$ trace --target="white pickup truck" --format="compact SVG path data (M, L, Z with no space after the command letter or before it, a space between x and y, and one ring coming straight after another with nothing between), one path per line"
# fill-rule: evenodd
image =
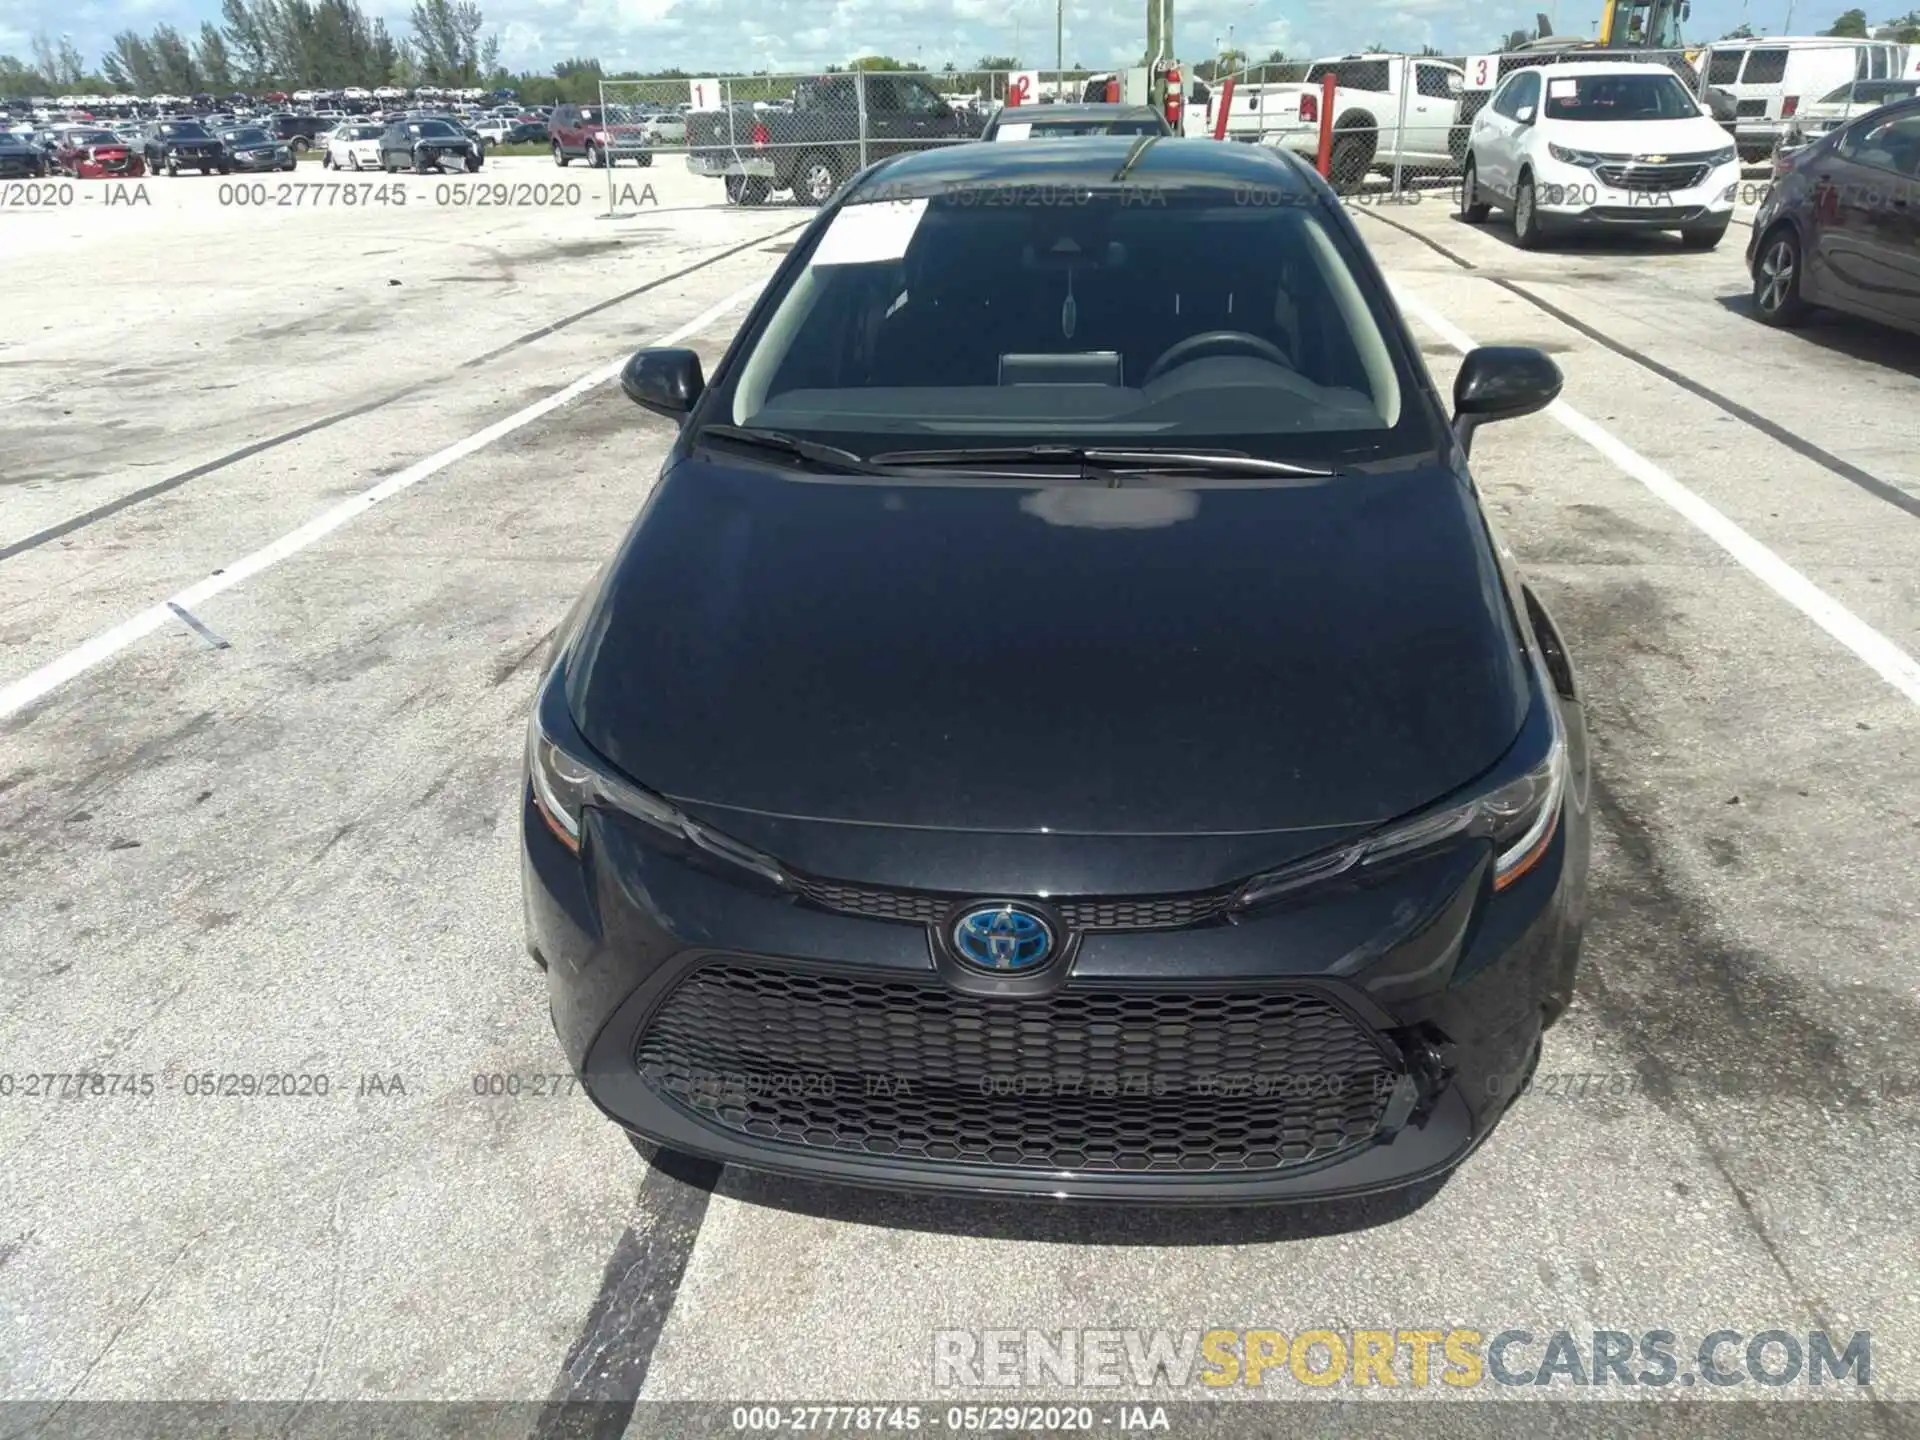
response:
M1369 54L1325 58L1312 62L1304 83L1262 85L1250 99L1259 117L1259 142L1317 158L1320 140L1323 81L1329 73L1335 77L1330 181L1342 192L1359 188L1374 169L1391 170L1397 162L1406 170L1457 172L1464 149L1465 130L1457 122L1465 77L1460 67L1428 57ZM1245 134L1249 128L1229 113L1229 135Z

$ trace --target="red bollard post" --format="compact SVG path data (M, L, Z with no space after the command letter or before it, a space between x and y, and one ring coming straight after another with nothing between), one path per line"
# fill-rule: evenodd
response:
M1228 75L1218 91L1218 109L1215 117L1213 139L1223 140L1226 135L1231 103L1235 86L1235 78Z
M1335 92L1338 83L1336 74L1328 73L1323 77L1322 86L1319 142L1317 160L1317 170L1323 178L1329 177L1332 142Z

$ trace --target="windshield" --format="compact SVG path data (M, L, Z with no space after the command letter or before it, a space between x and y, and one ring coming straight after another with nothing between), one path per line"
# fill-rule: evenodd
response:
M1633 121L1692 118L1701 115L1697 104L1671 73L1653 74L1611 74L1547 77L1546 117L1550 119L1586 122Z
M417 136L430 137L444 137L457 135L457 131L445 121L422 121L411 123L408 127L409 133Z
M1150 119L1118 119L1114 120L1091 120L1071 122L1035 122L1026 127L1034 138L1052 139L1085 136L1108 135L1132 136L1145 135L1165 135L1171 133L1166 125ZM1021 126L1017 121L1002 126L1002 132L1019 130Z
M1223 192L1140 188L1075 192L1008 204L983 191L848 206L839 212L752 341L720 419L826 441L854 451L1041 443L1229 448L1272 459L1352 460L1432 448L1423 412L1402 403L1409 382L1336 236L1308 203L1259 207L1235 203Z
M69 144L77 146L106 146L123 144L119 137L107 131L84 131L82 132L70 132L67 138Z
M270 143L270 139L264 131L257 128L232 129L223 133L223 138L231 142L241 144L253 144Z
M212 138L202 126L194 123L172 123L160 125L157 129L158 134L167 138L200 139Z

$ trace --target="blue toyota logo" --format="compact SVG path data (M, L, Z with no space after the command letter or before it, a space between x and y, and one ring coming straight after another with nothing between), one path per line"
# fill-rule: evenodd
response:
M978 907L963 914L953 927L952 937L955 950L962 959L981 969L1000 971L1025 971L1043 964L1053 951L1054 936L1047 922L1037 915L1008 903Z

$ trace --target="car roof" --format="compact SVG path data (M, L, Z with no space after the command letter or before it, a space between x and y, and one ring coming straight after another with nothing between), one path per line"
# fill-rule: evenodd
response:
M1133 120L1161 118L1158 111L1147 105L1097 102L1027 105L1004 108L999 118L1001 123L1031 121L1036 124L1090 120Z
M1892 45L1898 43L1890 40L1877 40L1871 37L1817 36L1782 36L1732 38L1708 43L1703 49L1713 50L1768 49L1795 49L1853 47L1874 44Z
M1675 73L1670 66L1661 61L1607 60L1574 62L1528 67L1518 67L1509 74L1519 74L1528 69L1554 77L1594 75L1656 73L1671 76Z
M900 155L875 167L850 190L845 200L852 204L878 190L890 198L914 198L917 191L932 196L948 185L1019 183L1071 188L1111 186L1123 165L1129 180L1183 188L1215 188L1227 193L1249 184L1280 188L1311 198L1316 179L1306 164L1281 148L1166 136L1091 136L1013 145L978 142L946 146Z

